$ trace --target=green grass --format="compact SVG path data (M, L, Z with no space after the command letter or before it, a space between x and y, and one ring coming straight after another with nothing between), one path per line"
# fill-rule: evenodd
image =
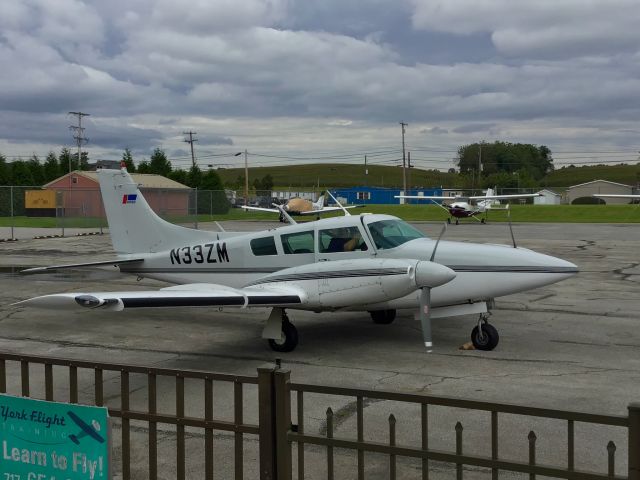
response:
M585 223L640 223L640 205L511 205L511 218L513 222ZM444 221L448 216L446 211L436 205L368 205L363 208L351 210L352 213L376 213L393 215L409 221ZM96 218L66 218L63 223L55 218L37 217L0 217L0 227L11 227L61 228L64 224L65 228L97 228L101 225L106 226L105 220ZM237 220L276 220L278 215L265 212L248 212L241 209L231 209L227 215L198 215L198 222ZM492 222L503 222L508 220L506 211L491 211L488 218ZM193 224L195 219L193 215L167 218L172 223ZM316 217L293 217L298 221L310 221ZM340 212L322 217L341 216Z

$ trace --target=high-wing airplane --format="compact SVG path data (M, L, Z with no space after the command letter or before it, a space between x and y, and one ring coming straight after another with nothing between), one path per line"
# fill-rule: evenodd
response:
M488 210L504 210L508 209L508 204L505 208L496 207L500 200L509 199L530 198L540 196L540 193L530 194L502 195L495 195L493 189L489 188L484 196L458 196L454 197L436 196L419 196L401 195L395 196L395 198L412 199L429 200L444 209L449 213L448 223L451 223L451 218L455 218L455 224L458 225L460 218L473 218L482 223L486 223L486 217ZM439 201L452 201L454 202L444 204L436 202ZM476 216L483 213L486 215L480 219Z
M492 350L499 341L498 331L486 321L494 298L558 282L578 272L574 264L554 257L516 247L433 240L397 217L375 214L348 215L250 233L200 231L165 222L152 211L126 169L117 170L100 170L98 176L113 246L118 258L112 261L35 268L26 272L40 272L55 269L117 264L120 271L177 284L154 291L76 292L46 295L22 301L15 305L89 312L98 309L114 312L135 308L198 307L271 308L262 335L275 351L292 351L298 343L298 332L289 320L286 311L305 310L316 312L347 311L368 311L375 323L392 323L398 309L417 309L426 348L432 349L431 318L476 314L479 318L472 332L472 340L477 349Z
M331 212L342 211L343 207L337 206L335 207L324 206L325 196L321 195L316 202L315 202L297 197L289 199L284 205L280 206L273 205L277 208L270 208L247 206L240 206L247 210L262 211L280 213L280 221L285 223L286 219L282 212L281 208L290 215L314 215L318 216L322 214ZM360 207L356 205L344 207L348 209Z

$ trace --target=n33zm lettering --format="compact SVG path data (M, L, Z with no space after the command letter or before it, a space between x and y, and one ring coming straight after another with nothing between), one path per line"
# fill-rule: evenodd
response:
M177 248L170 250L170 258L171 264L212 263L227 263L230 261L225 242L214 242L201 245L187 246Z

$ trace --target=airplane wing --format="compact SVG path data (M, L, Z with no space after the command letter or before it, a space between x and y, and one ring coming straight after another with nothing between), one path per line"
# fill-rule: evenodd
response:
M538 192L533 194L524 194L502 195L495 195L471 196L466 198L473 200L491 200L496 199L494 200L506 199L527 198L531 198L541 196Z
M115 266L126 264L143 262L144 258L134 258L130 259L116 260L82 263L76 264L54 265L55 266L37 267L31 268L20 271L21 274L31 274L57 270L79 268L86 267Z
M111 311L120 311L131 308L176 307L201 306L238 307L281 307L299 305L306 301L306 295L298 288L281 286L265 288L246 288L240 289L214 284L187 284L150 291L98 292L86 293L81 292L54 294L36 297L12 304L14 305L48 309L76 310L87 309L101 309Z
M344 210L340 207L323 207L322 209L305 211L304 212L300 212L299 215L314 215L321 214L338 211L342 211ZM365 205L352 205L354 206L349 206L343 207L346 209L350 209L363 207Z
M601 198L599 197L606 198L619 198L636 199L640 199L640 195L636 194L594 194L591 196Z
M278 209L272 208L257 207L240 205L240 208L247 210L259 211L275 213L279 213L280 212Z
M462 200L470 198L475 198L473 197L469 197L457 196L453 197L449 196L425 196L403 195L397 195L393 198L406 199L413 199L436 200L452 200L450 201Z

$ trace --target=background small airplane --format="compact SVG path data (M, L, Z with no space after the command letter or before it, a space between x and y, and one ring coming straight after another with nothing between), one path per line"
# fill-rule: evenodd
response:
M395 196L395 198L427 200L431 201L448 212L450 215L446 222L451 223L451 218L455 218L455 225L459 224L459 218L473 218L481 223L485 223L488 210L508 210L508 205L503 208L494 206L500 204L498 201L511 199L530 198L540 196L540 193L530 194L502 195L495 195L493 189L489 188L484 196L457 196L453 197L437 196L419 196L401 195ZM437 202L440 201L454 201L451 203L443 204ZM483 213L486 215L482 218L478 220L477 215Z
M325 196L323 193L316 202L315 202L297 197L289 199L284 205L279 205L278 208L270 208L247 206L240 206L247 210L262 211L280 213L280 221L285 223L286 219L282 214L281 209L283 209L288 215L303 215L301 216L313 215L320 216L318 215L331 212L342 211L346 208L348 209L360 207L358 206L348 206L344 208L340 206L332 207L324 206L325 200Z

